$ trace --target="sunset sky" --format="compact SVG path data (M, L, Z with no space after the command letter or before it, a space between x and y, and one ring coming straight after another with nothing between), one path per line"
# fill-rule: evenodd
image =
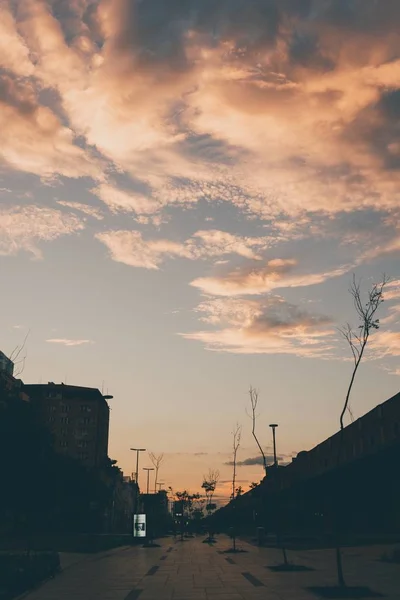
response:
M336 329L346 321L357 325L349 289L353 271L366 289L386 272L392 278L381 313L381 328L374 334L350 402L356 419L400 389L400 1L388 0L0 0L0 282L1 288L0 349L9 354L29 332L24 380L27 384L50 381L97 387L115 396L111 403L110 454L127 474L135 470L131 445L166 453L159 479L177 489L199 490L208 467L220 469L222 482L230 481L231 432L236 422L244 424L239 460L249 462L258 455L246 411L250 383L260 391L259 435L268 453L272 453L269 423L278 422L278 452L283 461L335 433L352 366L350 353ZM242 465L237 478L243 486L262 477L261 465ZM219 493L224 496L229 483L220 484Z

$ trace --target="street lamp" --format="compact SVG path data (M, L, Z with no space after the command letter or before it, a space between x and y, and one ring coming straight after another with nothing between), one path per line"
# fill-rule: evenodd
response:
M273 436L273 443L274 461L274 466L277 467L278 465L277 461L276 448L276 436L275 431L278 426L278 424L272 424L268 425L272 428Z
M164 485L164 482L157 482L156 485L160 486L159 489L160 492L162 488L160 487Z
M143 468L143 470L147 471L147 494L149 494L149 481L150 471L154 471L156 469L152 468Z
M136 460L136 476L135 474L136 481L136 485L138 486L139 460L139 453L142 452L146 451L146 449L140 448L130 448L131 451L136 451L137 455Z

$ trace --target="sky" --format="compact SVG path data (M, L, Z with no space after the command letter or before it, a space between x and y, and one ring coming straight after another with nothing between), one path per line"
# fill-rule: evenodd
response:
M110 454L127 474L135 470L134 446L165 454L159 479L168 487L198 491L207 468L220 469L219 497L227 496L231 474L232 431L237 423L243 424L238 479L243 488L263 475L248 415L250 384L259 390L258 436L267 454L271 455L271 422L277 423L278 454L283 463L336 432L352 367L350 351L337 329L345 322L358 326L349 288L354 273L366 291L386 273L391 277L380 313L380 329L373 334L352 395L351 406L355 419L399 391L400 383L400 5L396 0L39 0L1 0L0 5L0 220L1 350L8 354L28 336L23 380L28 383L53 381L95 387L111 394ZM147 456L141 458L141 468L150 464Z

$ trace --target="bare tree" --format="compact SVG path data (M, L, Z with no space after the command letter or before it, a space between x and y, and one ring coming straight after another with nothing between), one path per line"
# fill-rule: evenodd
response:
M233 464L232 487L232 507L235 514L236 489L236 485L237 455L241 440L241 435L242 427L237 423L232 433L233 437ZM236 517L234 520L234 525L232 535L233 547L233 551L236 552Z
M14 377L18 377L24 371L26 358L27 358L27 352L25 348L27 340L30 334L30 329L27 333L22 343L22 344L16 346L10 354L9 359L15 364L16 370L14 373Z
M205 507L207 512L208 517L207 521L208 525L208 536L207 540L210 542L214 541L211 523L210 519L212 511L216 509L216 504L213 503L213 497L219 480L220 474L218 470L209 468L208 474L203 476L203 480L202 487L204 489L206 496L206 503Z
M217 485L219 480L220 474L219 470L213 469L210 468L207 475L204 475L203 478L202 488L204 489L206 496L206 509L208 514L210 515L215 506L212 501Z
M356 281L355 275L353 273L353 280L349 291L353 298L354 304L359 321L360 322L356 330L347 323L340 331L348 343L350 347L354 361L354 365L347 392L344 405L340 417L340 429L344 430L344 416L349 407L350 396L357 372L361 362L370 336L373 331L379 329L379 319L375 318L378 309L384 300L383 296L384 288L390 280L385 274L381 282L373 285L369 291L364 304L361 291L360 282ZM351 409L349 414L352 416Z
M252 434L256 442L261 454L263 461L263 465L265 476L267 475L267 468L266 457L262 447L257 437L256 432L256 425L257 413L256 413L258 402L259 395L258 391L250 385L249 392L251 408L251 414L249 415L252 420Z
M348 322L340 331L344 338L348 342L353 358L353 368L343 407L340 416L340 434L338 456L338 467L340 466L343 441L344 419L346 411L348 411L353 422L353 415L349 403L352 390L357 373L362 360L371 334L374 330L378 330L380 325L377 316L377 312L384 299L383 295L385 287L391 279L384 274L381 282L373 284L371 288L368 292L365 300L363 299L360 282L356 280L355 274L353 274L353 279L349 291L353 299L359 324L354 330ZM341 529L340 516L336 524L336 529L338 537L336 548L336 560L338 583L341 588L346 586L343 572L342 561L342 556L339 538ZM338 507L338 516L344 507L342 505Z
M156 494L157 488L158 476L160 467L162 462L164 458L164 453L157 455L153 452L149 452L149 457L152 463L155 468L155 487L154 491Z

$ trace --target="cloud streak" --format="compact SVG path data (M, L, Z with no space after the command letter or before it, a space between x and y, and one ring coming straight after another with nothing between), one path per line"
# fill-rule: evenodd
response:
M74 234L85 228L79 217L69 214L63 214L60 210L49 209L32 205L25 206L16 206L0 209L0 255L13 255L22 250L29 252L36 258L41 258L42 254L38 244L41 242L46 242L53 241L61 236Z
M88 344L92 344L95 343L91 340L83 339L79 339L57 338L50 338L52 339L47 339L46 342L49 343L67 346L67 347L71 347L80 346Z
M292 354L296 356L326 358L332 355L334 332L331 319L323 315L313 314L287 302L281 296L271 296L263 300L249 300L234 298L214 298L204 301L196 309L204 323L212 327L197 332L180 334L187 339L201 341L208 349L241 354Z
M296 272L297 264L296 259L272 259L262 266L248 266L240 267L218 276L198 278L192 281L191 285L208 294L221 296L252 295L264 294L275 289L297 287L303 287L320 284L329 279L342 276L351 269L352 265L344 265L333 270L319 273L303 274Z
M130 266L157 270L167 257L178 257L192 260L234 255L261 260L261 257L256 250L265 250L270 243L268 237L245 237L218 230L198 231L190 238L183 242L177 242L166 239L155 239L145 240L139 231L118 230L120 231L110 231L96 234L96 238L108 247L112 259Z

